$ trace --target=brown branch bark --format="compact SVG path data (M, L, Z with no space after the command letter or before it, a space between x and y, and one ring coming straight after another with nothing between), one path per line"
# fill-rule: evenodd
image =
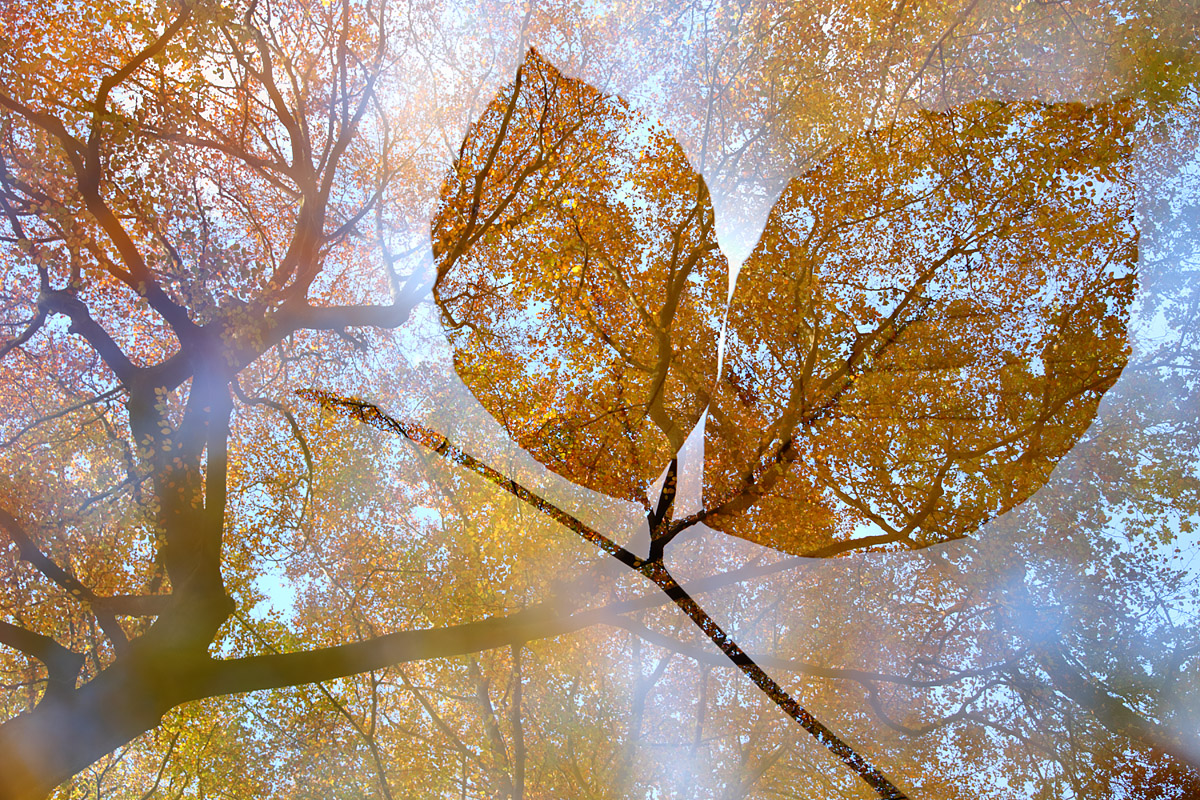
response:
M801 727L858 775L884 800L906 800L907 796L860 754L809 713L740 648L673 578L660 559L642 559L559 508L465 452L437 433L414 424L394 419L372 404L313 390L304 390L300 395L321 403L324 407L385 431L396 433L479 475L573 531L617 560L651 580L697 625L733 664L743 671L760 689Z
M128 643L127 637L111 611L105 609L93 591L43 553L16 519L5 510L0 509L0 525L16 545L22 559L29 563L46 577L68 592L73 598L88 605L116 651L120 653Z
M52 638L4 621L0 621L0 644L6 645L42 663L47 669L47 686L45 696L61 695L74 689L76 679L84 662L84 656L61 645Z

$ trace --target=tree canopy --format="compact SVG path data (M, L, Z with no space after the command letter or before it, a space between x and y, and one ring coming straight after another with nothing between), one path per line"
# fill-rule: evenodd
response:
M1186 2L1122 3L531 4L518 8L372 0L182 0L109 5L11 3L0 8L0 517L0 797L411 796L482 797L1190 797L1200 788L1196 554L1196 121L1196 13Z

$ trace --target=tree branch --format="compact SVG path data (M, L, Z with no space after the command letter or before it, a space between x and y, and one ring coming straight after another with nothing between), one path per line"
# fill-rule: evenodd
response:
M318 390L299 390L297 395L317 402L324 408L358 420L363 423L387 432L399 434L413 443L430 449L447 460L467 468L561 524L632 569L641 570L646 562L608 537L594 530L563 510L460 449L439 434L416 424L397 420L385 414L375 405L351 398L345 398Z
M43 553L33 541L15 518L4 509L0 509L0 527L3 527L18 548L21 558L32 565L45 576L64 589L75 599L88 605L105 633L118 653L122 652L128 644L128 639L112 612L104 608L102 602L89 588Z
M138 369L106 330L92 318L86 305L73 292L61 290L43 291L38 298L39 308L60 313L68 317L71 321L68 331L83 336L121 383L127 387L134 382Z
M1145 718L1128 707L1122 699L1097 686L1068 662L1061 650L1052 645L1037 650L1038 663L1050 676L1053 687L1070 699L1091 712L1105 728L1121 736L1161 751L1180 763L1195 769L1200 769L1193 749L1187 747L1163 727ZM1195 747L1197 739L1193 738L1190 744Z
M84 663L84 656L65 647L49 637L0 620L0 644L6 645L40 662L46 667L48 683L46 694L59 694L73 690L77 676Z
M382 430L396 433L479 475L558 522L652 581L702 630L717 647L790 717L858 775L884 800L907 800L907 796L853 748L838 737L798 703L736 644L672 577L661 561L641 559L616 543L449 442L446 438L421 426L392 418L372 404L315 390L301 390L298 395L317 401L323 406Z
M570 616L556 617L548 606L537 606L512 615L449 627L397 632L359 642L301 652L258 656L211 662L189 699L195 699L324 681L415 661L463 655L553 636L573 629L578 623Z

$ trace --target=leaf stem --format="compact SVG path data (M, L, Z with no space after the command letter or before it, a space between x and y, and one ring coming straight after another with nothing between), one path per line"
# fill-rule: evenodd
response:
M440 434L414 423L398 420L386 414L374 404L355 398L347 398L319 390L306 389L297 391L298 396L317 402L325 409L346 415L373 427L398 434L477 474L545 514L656 584L722 652L738 668L794 721L870 786L882 800L908 800L907 796L864 757L806 710L757 664L683 588L663 565L661 551L657 558L643 559L503 474L462 450Z

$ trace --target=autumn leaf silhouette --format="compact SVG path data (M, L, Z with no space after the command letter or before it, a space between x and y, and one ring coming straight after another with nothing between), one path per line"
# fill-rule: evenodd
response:
M725 369L716 381L717 340L724 311L727 264L717 247L707 189L672 138L626 104L564 76L531 50L514 83L502 91L468 133L432 227L438 274L435 294L463 381L516 440L548 468L585 487L640 503L707 407L704 520L719 530L793 553L831 552L871 543L923 545L963 536L1032 495L1083 432L1126 360L1125 330L1136 256L1131 190L1120 172L1134 120L1125 106L981 102L944 113L929 113L853 138L786 188L740 275L729 310ZM847 545L865 523L872 534Z
M706 442L706 521L715 528L794 553L837 553L864 524L871 532L852 546L889 543L920 546L965 536L1035 493L1090 424L1103 393L1114 383L1127 359L1126 328L1137 256L1132 189L1121 171L1134 121L1127 107L980 102L944 113L931 113L849 140L820 165L792 182L774 208L758 246L742 268L729 312L727 366L711 407Z
M716 377L718 333L726 294L728 265L715 240L713 213L703 179L691 169L680 147L662 130L617 98L606 97L584 83L566 78L531 50L514 83L500 94L470 130L444 190L443 201L432 227L438 274L435 297L454 348L457 372L481 403L544 465L576 483L619 498L646 503L646 487L657 478L701 417Z

